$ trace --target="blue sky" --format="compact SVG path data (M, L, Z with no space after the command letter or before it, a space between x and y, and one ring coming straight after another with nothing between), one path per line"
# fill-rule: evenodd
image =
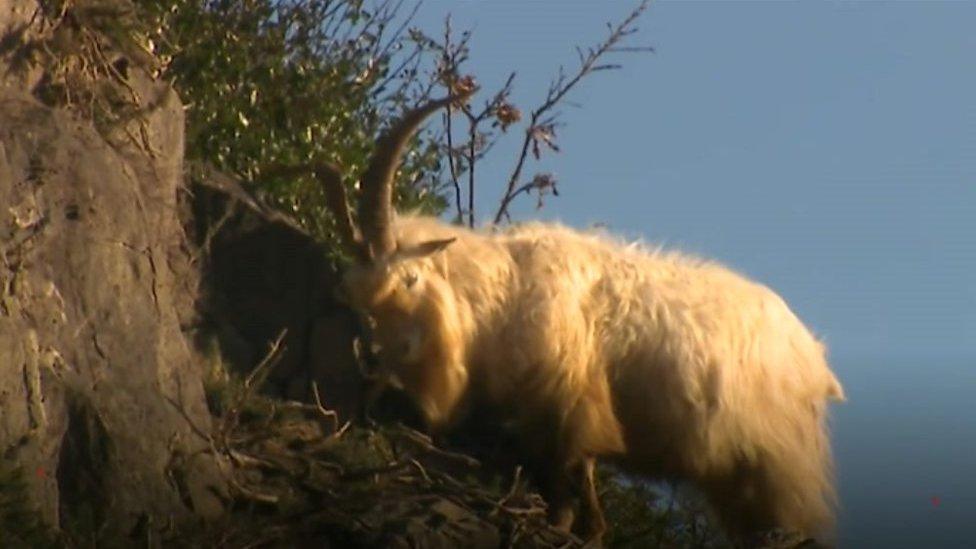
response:
M603 221L619 232L716 258L778 290L838 355L854 357L902 356L976 359L976 57L976 3L704 2L658 2L649 8L632 43L653 46L657 53L619 56L623 70L594 75L569 98L578 105L563 108L562 151L531 168L556 173L562 194L536 213L531 199L516 209L519 218L543 217L581 226ZM604 36L606 22L620 19L634 3L582 1L433 1L423 4L417 25L435 32L449 10L457 28L474 28L470 69L486 90L499 85L509 70L518 71L516 103L526 111L540 101L558 65L575 66L574 46L593 44ZM480 166L478 202L485 213L494 207L515 155L516 139L510 139Z
M537 213L532 200L521 201L515 217L557 219L580 228L601 221L617 232L715 258L777 290L830 347L833 367L845 385L849 401L832 409L841 503L839 540L842 547L970 547L976 496L976 322L976 2L656 2L642 20L634 44L654 46L656 53L623 56L624 69L595 75L569 98L580 106L563 108L562 151L530 169L556 173L561 193ZM526 111L539 103L558 64L574 66L574 47L602 40L606 21L621 19L632 2L535 0L431 1L422 6L417 24L433 33L450 10L457 28L474 28L470 70L489 91L500 85L510 70L518 71L516 103ZM494 209L519 144L511 138L480 166L478 202L482 213Z

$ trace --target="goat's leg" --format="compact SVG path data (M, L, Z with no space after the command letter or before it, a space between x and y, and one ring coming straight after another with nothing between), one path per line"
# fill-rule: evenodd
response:
M607 527L597 492L595 475L596 463L595 458L589 457L584 459L580 467L579 476L581 484L581 501L580 518L581 522L580 531L586 541L595 541L598 545Z
M568 470L557 465L543 475L543 481L541 486L548 508L548 520L554 527L565 532L570 532L575 520L576 489L573 485L575 480Z
M588 547L599 547L606 528L606 523L598 497L595 475L595 458L586 458L566 468L557 468L549 471L542 486L548 506L548 519L556 528L568 532L573 531L588 542ZM579 512L575 509L578 501Z

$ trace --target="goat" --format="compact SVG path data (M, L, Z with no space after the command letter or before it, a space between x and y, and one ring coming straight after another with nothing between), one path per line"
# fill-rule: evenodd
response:
M767 528L781 528L810 535L829 534L835 501L830 445L826 425L827 401L844 399L843 388L826 363L825 350L776 293L713 262L618 241L608 235L582 232L554 224L531 223L504 230L477 231L416 215L395 216L391 202L393 177L406 143L425 118L450 102L467 99L467 93L427 103L409 112L378 139L374 155L361 181L357 223L353 219L337 167L317 167L345 249L354 259L342 280L347 302L373 319L379 361L414 399L434 432L451 429L473 405L486 404L523 435L526 459L548 466L540 481L552 522L566 530L574 524L573 500L580 496L582 530L590 539L599 539L606 526L595 489L594 462L602 458L641 476L689 481L702 491L732 539L743 540Z

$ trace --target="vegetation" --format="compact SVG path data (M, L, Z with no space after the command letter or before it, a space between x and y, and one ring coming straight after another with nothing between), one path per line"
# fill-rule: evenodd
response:
M300 222L312 234L329 240L332 233L321 187L309 176L282 175L283 168L325 161L342 167L350 185L364 170L377 132L401 111L435 92L436 74L422 71L430 51L418 31L407 32L410 14L400 14L400 4L385 0L369 5L362 1L308 0L138 0L154 24L150 41L163 64L162 75L172 80L187 106L187 158L211 164L242 179ZM398 197L401 206L439 213L445 205L440 178L439 142L427 133L416 139L399 174Z
M413 12L406 11L399 0L44 0L36 39L25 42L14 57L17 66L43 65L46 77L37 94L47 103L71 107L92 120L106 133L121 129L132 140L148 148L146 136L125 126L142 115L139 94L127 81L134 66L173 83L187 108L186 157L237 177L295 219L311 233L329 243L335 236L320 184L292 168L325 161L338 165L351 186L364 170L378 132L404 110L451 87L478 85L462 72L469 57L470 32L456 33L447 18L443 33L430 34L411 26ZM537 194L540 207L545 194L557 194L555 177L546 173L526 174L529 163L549 151L558 151L556 131L562 124L557 110L568 94L591 74L620 67L604 58L618 53L649 50L623 44L636 30L635 23L650 1L644 0L596 46L578 49L578 66L572 70L559 67L542 101L523 120L522 111L508 100L515 83L514 73L478 107L469 103L449 112L442 131L421 133L414 141L398 174L396 197L399 208L440 214L452 203L456 221L475 225L475 166L511 128L520 127L522 143L508 179L499 183L503 192L491 218L497 223L507 220L510 203L521 195ZM461 123L452 123L453 115L460 115Z

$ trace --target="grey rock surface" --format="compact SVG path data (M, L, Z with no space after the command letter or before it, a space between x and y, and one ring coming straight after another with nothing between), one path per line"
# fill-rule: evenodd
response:
M172 88L136 73L131 84L148 107L140 123L147 139L139 146L121 131L108 137L70 112L40 104L28 90L31 81L3 79L0 88L0 456L26 469L37 505L51 524L57 524L84 505L108 531L127 536L138 524L221 514L222 481L212 456L200 453L212 421L204 399L201 362L185 338L181 325L193 316L193 276L176 207L177 189L183 179L183 107ZM34 2L5 0L0 7L0 30L14 28Z

